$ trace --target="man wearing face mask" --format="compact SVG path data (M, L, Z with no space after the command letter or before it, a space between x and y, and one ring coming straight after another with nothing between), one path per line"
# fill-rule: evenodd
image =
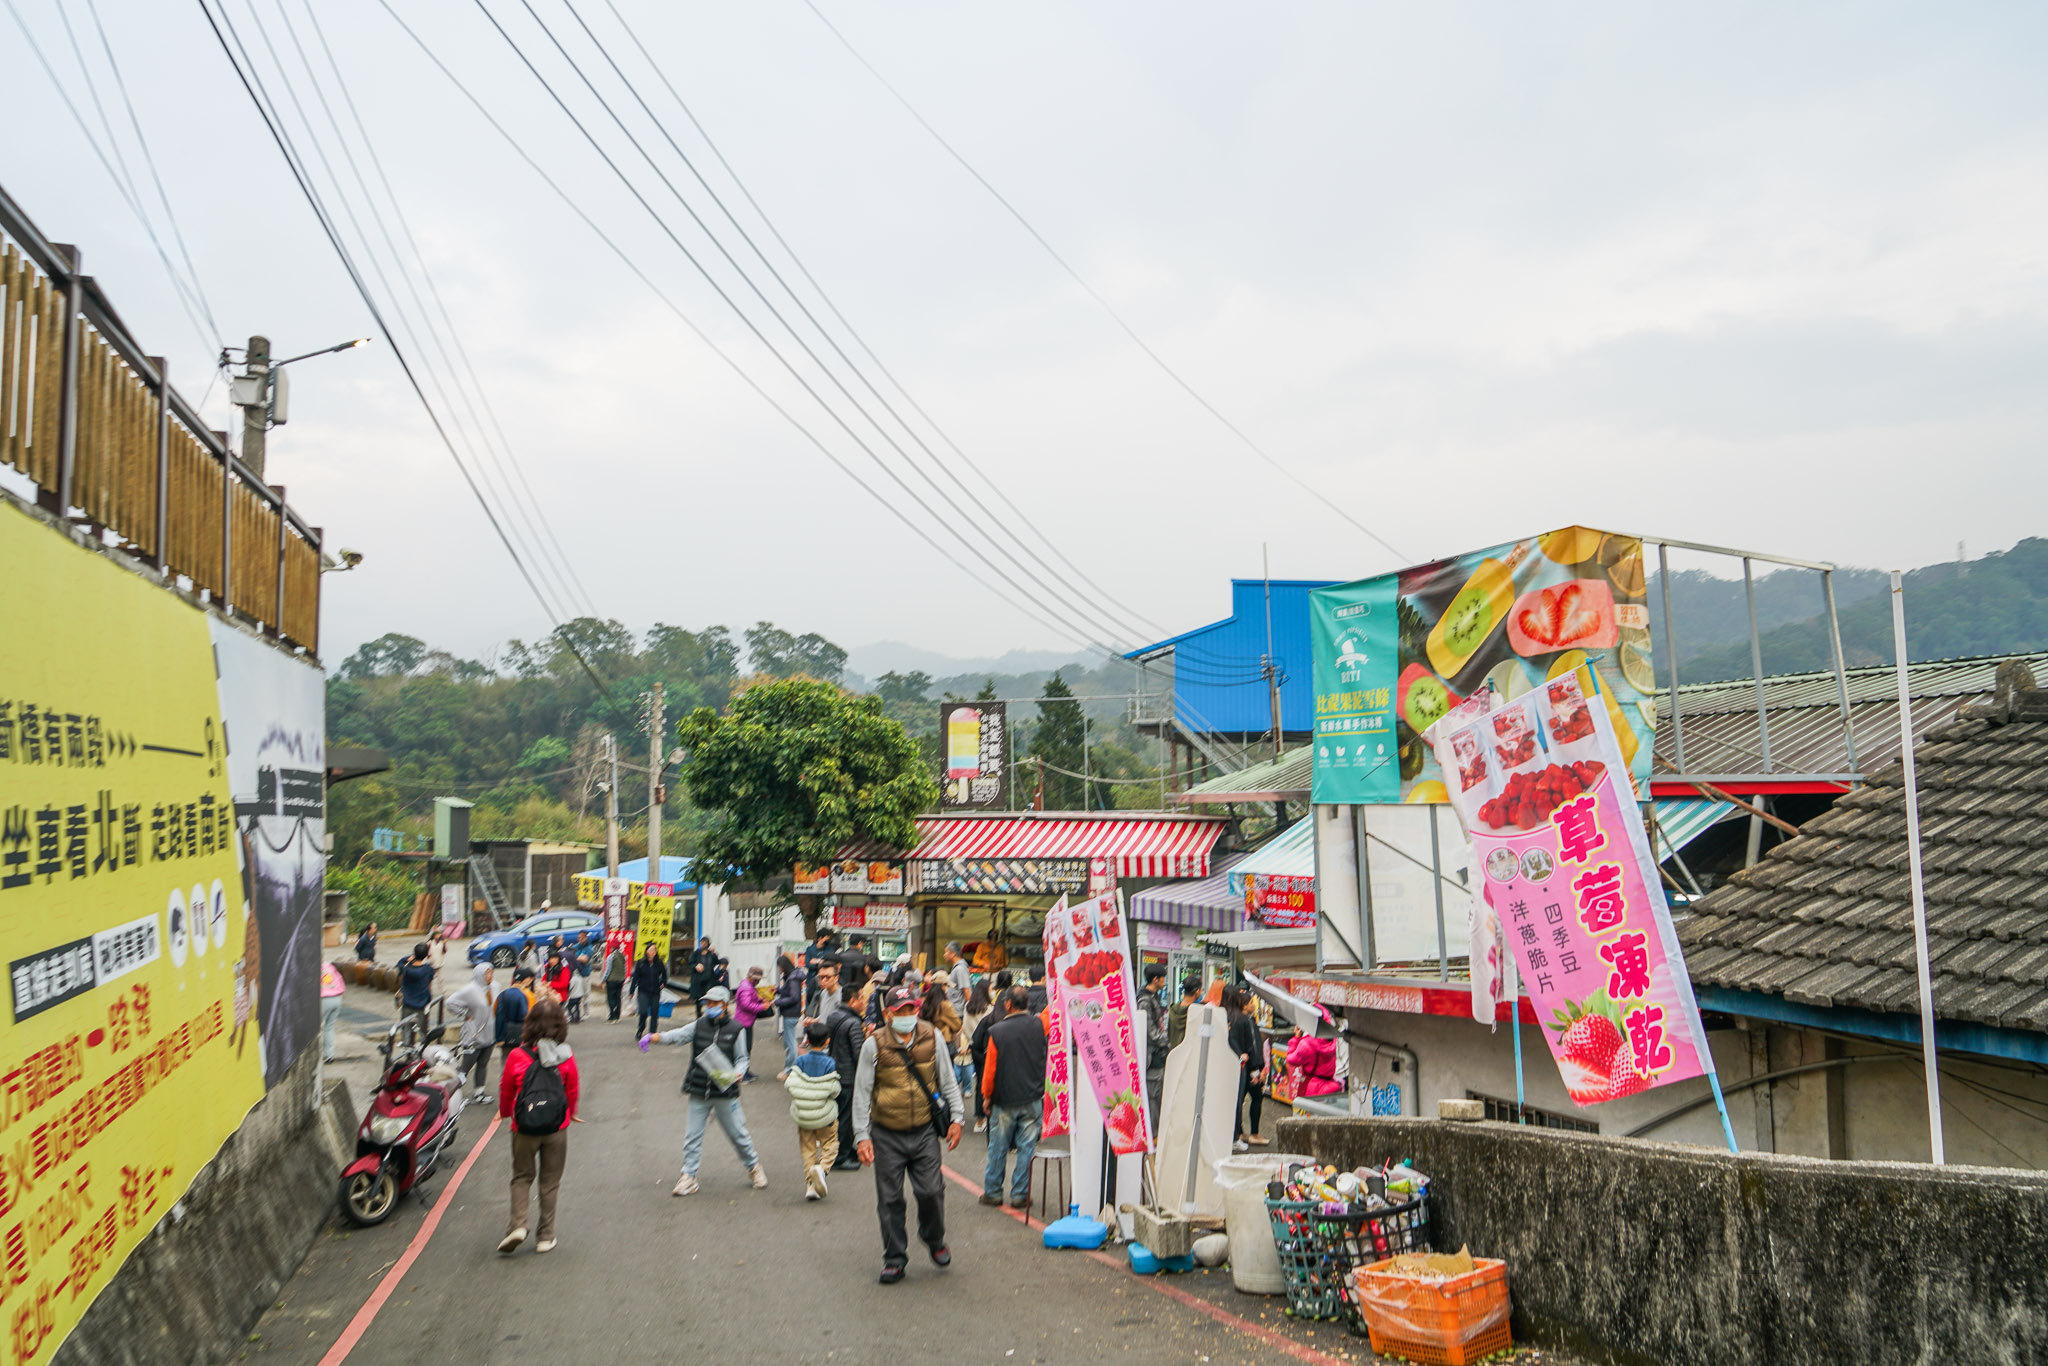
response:
M766 1188L767 1180L748 1130L740 1098L740 1030L732 1014L730 992L721 986L709 988L702 1001L703 1015L689 1025L641 1038L638 1045L644 1054L655 1040L668 1045L692 1044L692 1059L683 1087L689 1098L682 1174L671 1194L682 1198L699 1192L697 1174L708 1120L714 1112L756 1189Z
M941 1132L948 1150L958 1145L962 1104L956 1075L932 1025L918 1018L923 994L915 988L900 986L890 989L884 1005L886 1027L865 1040L859 1056L852 1109L855 1146L860 1162L874 1166L885 1262L879 1282L892 1285L904 1279L907 1261L906 1204L902 1183L907 1172L918 1207L918 1234L935 1266L944 1269L952 1262L944 1231L944 1179L940 1146Z

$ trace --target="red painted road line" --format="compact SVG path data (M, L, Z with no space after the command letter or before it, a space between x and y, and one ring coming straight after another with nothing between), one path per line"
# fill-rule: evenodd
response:
M423 1249L437 1227L461 1183L480 1156L502 1121L495 1116L454 1175L402 1255L350 1322L338 1340L320 1360L319 1366L337 1366L346 1359Z
M1352 1362L1310 1348L1272 1329L1256 1323L1170 1284L1163 1275L1135 1277L1148 1287L1177 1301L1190 1308L1294 1358L1320 1366L1355 1366ZM945 1176L979 1197L982 1188L970 1178L941 1163ZM1006 1205L1001 1212L1034 1230L1042 1231L1045 1225L1022 1210L1014 1210ZM1128 1264L1100 1251L1092 1251L1087 1254L1105 1266L1128 1272Z

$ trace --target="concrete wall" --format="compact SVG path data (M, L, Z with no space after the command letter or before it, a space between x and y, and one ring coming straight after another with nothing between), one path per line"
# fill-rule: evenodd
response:
M1431 1176L1436 1245L1507 1260L1515 1336L1630 1366L1715 1366L2022 1362L2048 1360L2048 1179L2024 1172L1747 1154L1511 1126L1404 1119L1289 1120L1279 1126L1276 1146L1350 1166L1403 1157Z
M1882 1059L1823 1068L1729 1094L1730 1121L1741 1149L1818 1157L1923 1162L1930 1158L1924 1083L1917 1051L1833 1039L1816 1031L1747 1021L1746 1028L1710 1031L1709 1042L1725 1088L1753 1077L1846 1057ZM1512 1031L1506 1024L1493 1031L1468 1019L1349 1009L1346 1020L1357 1034L1415 1050L1419 1064L1417 1079L1394 1075L1394 1055L1353 1039L1350 1065L1353 1087L1400 1080L1412 1114L1407 1088L1419 1085L1422 1116L1434 1116L1438 1099L1479 1095L1512 1101L1515 1095ZM2048 1077L2039 1068L1948 1054L1941 1058L1945 1144L1951 1163L2048 1170ZM1601 1134L1619 1136L1711 1093L1704 1079L1675 1084L1582 1111L1569 1100L1540 1029L1524 1024L1522 1036L1526 1104L1599 1125ZM1647 1133L1645 1138L1726 1149L1717 1113L1710 1102Z
M339 1171L354 1151L356 1115L341 1082L322 1087L318 1047L308 1049L253 1110L102 1292L52 1358L52 1366L157 1366L228 1361L243 1349L248 1331L277 1295L335 1209Z

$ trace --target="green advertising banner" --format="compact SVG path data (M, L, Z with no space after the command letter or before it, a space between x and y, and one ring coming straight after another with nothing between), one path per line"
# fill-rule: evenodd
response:
M1568 672L1578 675L1583 696L1600 700L1614 727L1621 755L1640 791L1649 778L1656 709L1642 545L1633 537L1575 526L1310 594L1316 713L1313 798L1316 803L1353 804L1448 801L1444 775L1423 735L1435 721L1482 689L1508 702Z
M1310 602L1315 722L1312 797L1319 804L1372 804L1399 801L1400 773L1395 725L1395 693L1398 671L1398 626L1395 578L1391 576L1313 591Z

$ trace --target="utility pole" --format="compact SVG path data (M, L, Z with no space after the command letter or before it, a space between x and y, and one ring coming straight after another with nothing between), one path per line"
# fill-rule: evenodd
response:
M618 826L618 758L616 738L608 733L605 738L609 769L609 776L606 788L606 846L608 878L619 877Z
M1262 661L1262 672L1268 684L1272 719L1273 741L1273 760L1279 760L1282 744L1282 716L1280 695L1278 689L1278 671L1273 652L1273 639L1270 568L1266 545L1262 542L1262 568L1265 580L1264 584L1266 651Z
M232 385L232 401L242 410L243 426L240 459L258 479L264 478L267 432L270 423L271 389L270 343L266 337L253 335L248 338L244 374Z
M652 688L650 714L648 844L648 881L666 881L661 875L661 832L662 804L665 794L663 755L664 705L662 681L656 680Z

